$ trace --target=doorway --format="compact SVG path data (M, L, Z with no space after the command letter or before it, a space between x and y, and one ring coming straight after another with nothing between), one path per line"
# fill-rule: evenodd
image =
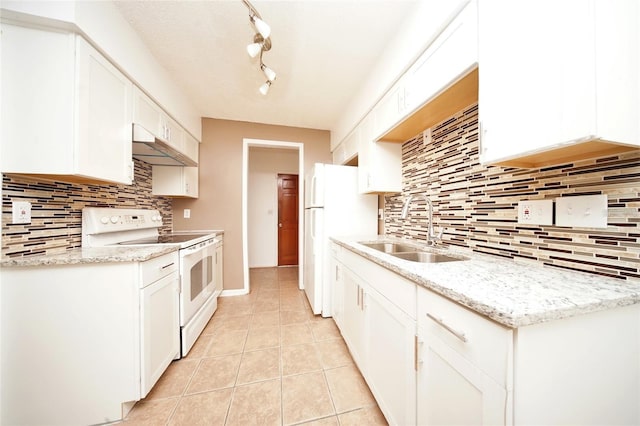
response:
M278 174L278 266L292 266L298 264L298 193L298 175L288 174Z
M304 148L303 143L250 139L243 139L243 146L242 217L242 241L243 263L243 288L236 294L246 294L250 292L250 284L249 275L250 263L249 248L256 246L250 244L250 237L252 242L263 241L259 236L256 241L255 236L251 237L249 226L249 217L255 213L254 209L250 211L248 192L255 189L251 180L249 154L249 150L272 150L276 152L285 150L297 153L297 176L304 176ZM297 196L295 202L297 206L296 217L298 230L303 229L303 191L304 185L298 181L297 190ZM301 238L297 238L297 243L293 244L293 250L297 256L298 269L302 271L304 258L303 254L304 246ZM278 217L268 210L258 214L269 215L275 222L273 227L268 226L269 229L273 229L274 247L279 237ZM271 252L275 256L273 265L279 264L279 250L275 249ZM298 274L298 287L303 290L303 274ZM274 199L277 199L277 189L272 192ZM281 173L283 174L294 174L294 170ZM277 176L273 175L273 183L276 184ZM275 205L273 210L279 209ZM262 231L265 228L258 228Z

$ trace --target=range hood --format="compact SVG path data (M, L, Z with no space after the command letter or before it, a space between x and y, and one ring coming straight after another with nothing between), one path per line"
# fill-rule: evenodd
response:
M168 143L168 142L158 138L149 131L140 125L133 123L133 144L132 149L133 157L150 164L157 165L184 166L198 166L197 162L187 156Z

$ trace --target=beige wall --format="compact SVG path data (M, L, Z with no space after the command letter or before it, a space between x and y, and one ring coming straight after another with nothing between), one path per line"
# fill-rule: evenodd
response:
M308 171L314 162L331 163L330 131L267 125L254 123L205 118L202 121L202 139L199 166L200 193L198 200L176 199L173 203L174 230L221 229L225 230L224 249L224 289L241 289L243 285L242 255L242 159L244 138L304 143L304 168ZM186 207L191 209L191 219L183 219L183 211Z

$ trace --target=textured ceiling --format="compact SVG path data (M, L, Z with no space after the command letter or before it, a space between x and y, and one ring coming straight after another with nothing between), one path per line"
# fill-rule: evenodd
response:
M258 67L258 59L251 59L246 52L246 45L252 42L254 32L249 22L247 9L240 0L188 1L116 1L118 8L159 61L204 117L209 117L320 129L331 129L365 80L369 69L377 62L380 53L419 0L294 0L284 1L268 0L251 2L271 28L272 49L264 54L263 61L278 74L267 96L260 95L257 88L266 80Z

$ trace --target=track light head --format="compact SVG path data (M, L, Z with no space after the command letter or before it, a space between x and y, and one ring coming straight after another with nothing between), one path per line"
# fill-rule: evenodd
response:
M268 92L272 83L271 81L267 81L262 85L260 86L259 91L262 95L267 95Z
M250 19L256 29L264 39L265 39L269 38L271 31L271 29L269 25L261 19L255 15L250 15Z
M268 67L264 64L261 64L261 69L266 77L267 77L268 81L272 82L274 81L276 77L276 73L272 69Z

